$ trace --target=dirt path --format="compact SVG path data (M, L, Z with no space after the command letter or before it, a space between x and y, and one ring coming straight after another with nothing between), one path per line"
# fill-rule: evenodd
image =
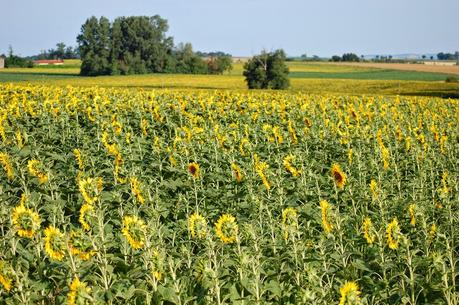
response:
M459 65L451 66L430 65L420 64L413 64L405 63L407 64L393 63L350 63L332 63L338 65L353 66L374 68L389 69L397 70L414 71L441 73L459 75Z

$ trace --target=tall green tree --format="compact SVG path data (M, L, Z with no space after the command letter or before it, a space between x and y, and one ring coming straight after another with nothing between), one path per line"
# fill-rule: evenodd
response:
M190 43L180 43L174 52L175 60L175 73L192 74L207 74L207 65L205 61L193 51L192 44Z
M245 76L249 89L287 89L290 84L288 76L289 70L285 62L286 58L285 52L282 50L278 50L269 53L265 51L249 60L244 66L244 70L243 75Z
M157 15L151 17L143 16L120 17L115 20L112 27L111 44L112 69L114 73L129 74L151 73L158 72L166 72L170 64L173 45L173 38L166 36L168 25L166 20Z
M101 16L99 20L93 16L84 23L81 28L81 34L76 38L79 46L79 50L82 62L81 67L80 74L86 76L107 75L112 73L111 54L110 23L108 19Z
M224 55L222 56L214 56L210 57L207 61L208 71L209 74L222 74L226 71L231 71L233 67L232 64L232 57L228 55Z

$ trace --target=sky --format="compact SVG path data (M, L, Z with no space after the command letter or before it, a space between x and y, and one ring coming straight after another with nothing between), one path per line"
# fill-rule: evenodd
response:
M252 56L263 50L283 48L289 56L309 55L330 56L347 52L353 52L359 55L382 54L380 55L414 53L418 54L459 51L459 0L289 0L128 0L78 0L74 1L56 0L0 0L0 53L7 53L9 44L13 47L14 53L24 56L36 55L42 50L52 48L59 42L76 47L76 38L85 20L91 16L105 16L112 20L119 16L147 15L152 16L157 14L169 21L168 35L173 36L175 43L191 42L196 51L223 51L236 56Z

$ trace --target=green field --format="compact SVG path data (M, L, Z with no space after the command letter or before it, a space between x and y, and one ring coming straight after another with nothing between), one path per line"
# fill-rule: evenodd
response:
M459 97L459 84L444 83L447 74L410 71L387 70L374 68L343 66L326 63L304 62L288 62L291 81L291 90L320 94L328 93L332 94L369 95L416 95L455 98ZM33 68L17 68L0 70L0 82L9 83L23 82L64 86L68 85L155 89L160 88L183 89L218 89L241 90L247 89L242 75L243 63L235 63L232 72L222 75L190 75L168 74L156 74L125 76L114 76L82 77L78 76L80 62L76 60L71 60L60 66L41 66Z

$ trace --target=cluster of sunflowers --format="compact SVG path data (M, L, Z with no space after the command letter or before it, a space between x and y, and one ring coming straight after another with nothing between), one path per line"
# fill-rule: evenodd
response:
M459 101L416 97L386 97L318 96L301 93L202 91L155 91L90 88L0 85L0 299L5 304L322 304L458 304L458 209Z

